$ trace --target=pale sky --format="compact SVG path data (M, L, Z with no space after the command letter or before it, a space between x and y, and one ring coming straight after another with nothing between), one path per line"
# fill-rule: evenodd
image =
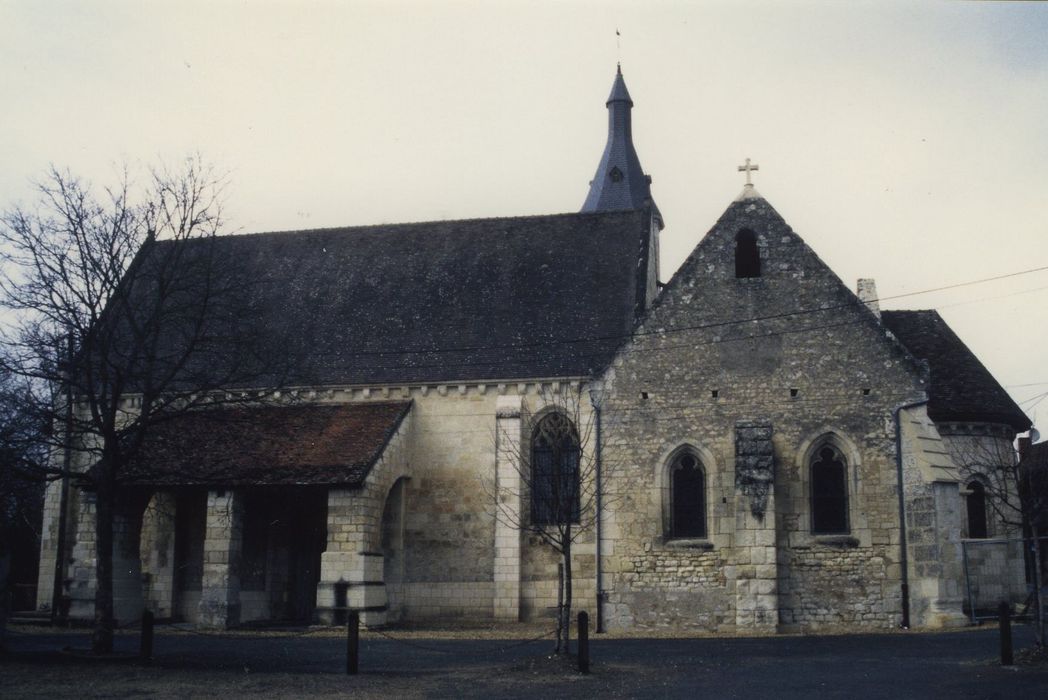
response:
M850 287L858 277L874 277L883 298L1048 266L1048 3L828 2L584 2L580 0L379 2L260 1L156 2L0 0L0 206L29 201L32 181L53 163L100 183L113 180L117 163L148 164L196 153L230 175L227 211L231 231L255 231L577 211L606 141L606 101L618 59L634 101L634 141L667 225L662 235L662 279L667 280L743 186L736 168L747 156L760 165L755 186ZM1048 271L884 301L885 308L936 308L1045 432L1048 416L1048 342Z

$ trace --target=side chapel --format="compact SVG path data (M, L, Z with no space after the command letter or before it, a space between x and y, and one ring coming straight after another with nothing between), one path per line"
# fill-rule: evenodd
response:
M668 283L659 282L659 235L664 223L632 141L630 96L619 70L608 101L608 141L580 213L221 236L218 243L260 284L254 310L273 327L290 328L301 360L275 403L197 411L155 429L146 454L153 477L123 481L113 554L117 618L134 621L142 609L207 627L226 627L254 620L335 621L348 608L359 609L366 625L434 619L517 621L546 616L557 601L557 556L514 521L541 516L528 493L543 487L541 421L575 421L578 435L597 433L574 453L602 468L601 503L578 515L583 532L573 548L575 609L589 609L608 628L692 628L732 632L950 625L965 619L960 541L1005 533L987 505L982 475L964 470L964 451L981 444L1006 452L1031 422L935 311L880 311L871 279L851 291L749 182L724 212ZM65 613L76 619L93 617L94 576L93 493L73 488L64 519L56 483L47 495L38 605L51 606L56 579ZM1002 591L1022 596L1022 561L1003 561Z

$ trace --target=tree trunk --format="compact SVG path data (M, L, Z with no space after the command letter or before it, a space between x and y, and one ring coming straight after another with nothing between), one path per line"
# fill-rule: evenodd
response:
M109 460L103 459L97 481L96 502L96 583L94 628L92 642L92 651L98 654L111 653L113 649L114 623L113 579L113 539L115 480L112 473L112 466Z
M562 650L563 637L562 618L562 612L564 601L564 570L562 562L557 565L557 593L556 620L555 626L556 632L555 654L560 654Z
M563 550L564 590L564 603L561 609L561 625L563 630L564 646L564 651L570 654L570 631L572 600L572 579L571 548L570 525L564 543Z

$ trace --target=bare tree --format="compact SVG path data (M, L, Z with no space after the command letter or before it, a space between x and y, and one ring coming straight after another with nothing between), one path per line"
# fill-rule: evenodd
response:
M488 485L495 508L495 517L507 526L537 538L559 556L558 605L556 624L556 653L568 652L573 594L573 545L583 538L596 536L598 511L602 500L606 506L608 497L607 488L597 474L602 466L595 444L597 426L592 413L583 411L584 394L580 385L563 384L558 391L546 389L541 394L535 412L525 405L520 418L524 433L519 441L510 440L507 436L497 436L498 445L510 445L509 456L520 482L519 499L500 498L494 484ZM510 506L510 502L529 504L521 508Z
M154 425L215 400L217 389L248 385L262 376L278 376L257 353L261 329L252 326L250 281L239 274L218 234L223 223L221 213L222 179L196 157L174 170L156 168L136 187L126 170L115 187L97 191L71 174L53 168L37 187L38 200L32 208L14 207L0 217L0 253L5 264L0 280L0 301L14 316L3 332L3 370L25 381L28 410L51 429L45 435L48 458L36 466L38 473L52 478L72 475L96 496L97 580L93 648L98 652L111 651L114 626L112 557L114 513L118 487Z
M1048 529L1048 492L1043 471L1031 467L1029 462L1020 460L1011 443L1003 439L965 440L954 454L958 479L970 489L968 518L969 528L979 525L979 519L990 513L994 522L1006 530L1019 535L1024 541L1024 561L1029 578L1033 583L1033 605L1039 622L1036 627L1038 643L1043 645L1044 635L1040 574L1042 553L1038 535ZM991 533L985 529L982 537Z
M24 391L10 375L0 372L0 650L3 645L3 636L7 616L10 610L12 576L16 573L16 565L32 558L28 548L38 544L43 492L43 485L32 466L40 461L41 434L49 427L35 421L33 416L25 411ZM22 562L15 561L21 555Z

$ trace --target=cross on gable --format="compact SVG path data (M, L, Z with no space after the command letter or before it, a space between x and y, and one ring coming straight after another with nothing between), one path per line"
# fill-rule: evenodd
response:
M737 166L738 171L746 173L746 186L752 186L751 177L751 172L759 170L759 165L755 164L751 164L751 158L746 158L744 165Z

